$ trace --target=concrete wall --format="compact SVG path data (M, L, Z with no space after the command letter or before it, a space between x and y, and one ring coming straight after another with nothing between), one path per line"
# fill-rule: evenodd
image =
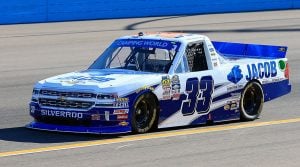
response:
M37 22L67 21L74 20L104 19L136 17L157 16L171 15L192 14L220 13L229 12L257 11L264 10L293 9L300 8L300 0L0 0L0 24L28 23Z

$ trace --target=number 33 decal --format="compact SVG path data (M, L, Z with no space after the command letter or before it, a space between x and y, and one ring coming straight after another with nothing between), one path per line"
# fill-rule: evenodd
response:
M200 83L198 78L191 78L187 79L186 84L186 92L187 96L185 101L184 99L182 102L181 109L183 115L189 115L194 114L195 111L200 114L202 113L206 113L209 111L211 102L212 100L212 96L214 85L212 76L205 76L201 78Z

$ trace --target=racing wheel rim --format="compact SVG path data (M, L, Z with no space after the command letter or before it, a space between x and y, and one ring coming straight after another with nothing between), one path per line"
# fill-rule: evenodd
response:
M243 92L241 102L241 118L244 120L253 120L259 117L260 114L263 106L264 98L263 92L262 88L260 84L256 82L252 82L246 86Z
M134 111L132 115L132 128L133 132L138 133L143 133L147 132L151 129L155 127L156 126L154 126L157 115L157 107L155 99L152 94L146 94L139 97L134 106Z
M245 93L245 98L243 100L245 101L243 102L245 111L248 115L253 115L251 116L258 114L258 112L257 112L261 104L261 100L262 96L256 92L257 90L253 87L249 88Z
M150 119L150 113L151 111L149 110L150 108L149 104L144 100L142 100L138 105L135 111L136 112L135 116L136 124L137 122L137 127L142 129L146 127L149 123Z

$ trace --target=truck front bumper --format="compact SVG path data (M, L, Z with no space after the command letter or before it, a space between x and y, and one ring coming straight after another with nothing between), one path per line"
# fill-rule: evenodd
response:
M128 117L129 113L124 116L124 114L118 115L117 116L116 111L125 109L104 108L106 109L98 108L93 108L86 112L68 111L60 109L61 110L55 110L46 108L42 108L36 103L32 102L29 104L30 114L35 120L25 126L28 128L40 130L61 132L80 133L103 134L107 134L126 133L131 132L130 118ZM107 114L105 117L105 112Z

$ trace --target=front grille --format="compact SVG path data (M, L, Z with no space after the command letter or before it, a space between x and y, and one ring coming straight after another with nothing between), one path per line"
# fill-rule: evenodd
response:
M40 90L40 94L42 95L51 96L68 97L75 98L96 98L96 94L92 93L75 92L65 92L50 90L42 90L44 89Z
M89 102L81 101L69 100L57 99L39 98L39 104L43 106L50 107L68 108L79 109L87 109L91 107L96 103L94 102Z

